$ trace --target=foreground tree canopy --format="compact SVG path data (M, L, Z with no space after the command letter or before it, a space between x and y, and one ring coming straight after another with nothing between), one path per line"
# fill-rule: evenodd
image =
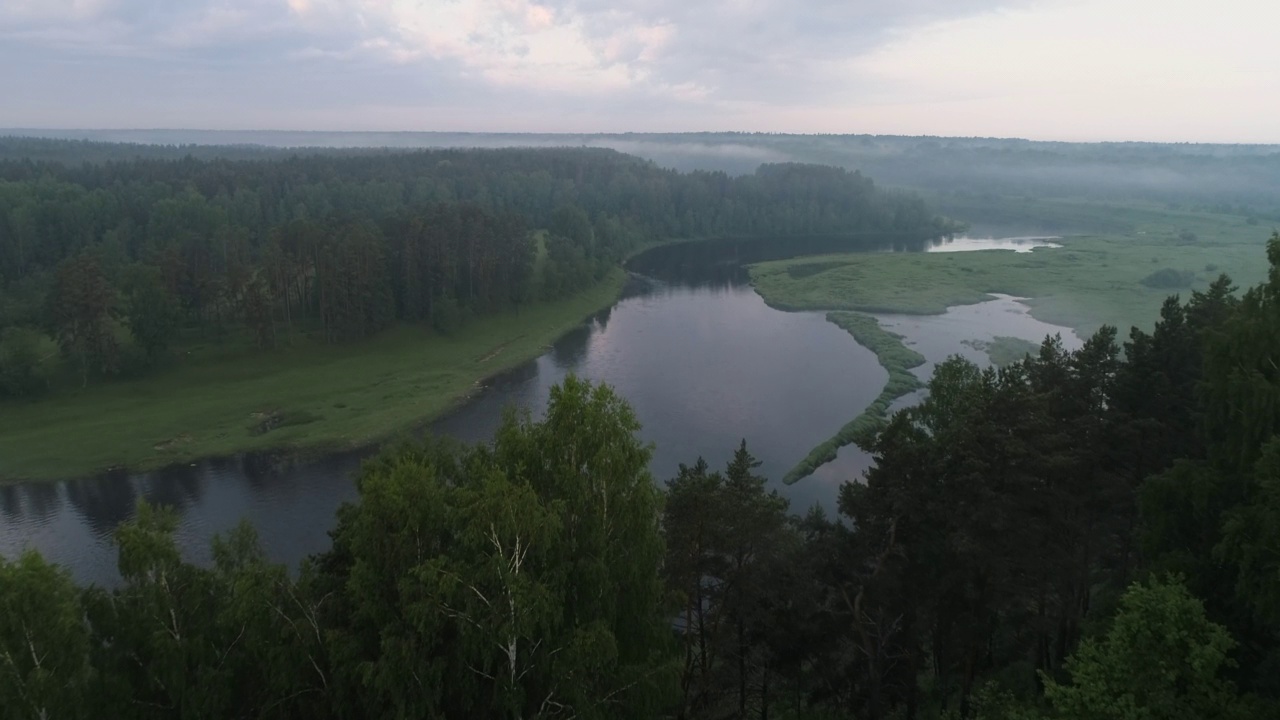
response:
M1271 279L1239 296L1225 277L1187 299L1169 298L1152 333L1134 330L1121 346L1114 328L1104 328L1074 352L1048 337L1036 355L996 371L954 357L938 367L921 404L900 412L864 443L876 462L863 479L841 487L838 520L815 508L800 517L769 487L744 441L721 471L696 458L660 489L647 470L650 456L630 407L608 388L571 378L554 390L544 418L511 412L491 443L468 447L437 440L391 448L362 467L358 501L340 510L331 549L294 572L268 563L249 526L215 542L213 567L195 567L178 556L172 515L146 506L117 534L121 586L84 589L33 553L0 562L0 717L226 718L521 717L1140 719L1280 717L1280 523L1277 343L1280 235L1268 244Z
M215 543L213 569L183 564L173 541L174 517L146 506L118 534L121 589L78 591L63 572L30 553L0 566L0 713L7 717L401 717L653 717L672 702L677 669L661 579L660 494L647 469L651 450L635 437L637 424L629 407L609 390L571 378L554 392L544 420L510 414L491 446L462 447L441 442L399 448L366 465L358 479L360 501L341 510L332 550L304 567L296 577L266 561L248 525Z

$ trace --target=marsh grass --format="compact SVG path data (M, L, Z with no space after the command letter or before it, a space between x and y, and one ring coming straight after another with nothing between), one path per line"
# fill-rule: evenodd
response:
M1007 336L998 336L989 341L978 340L962 341L967 345L986 354L994 366L1002 368L1024 359L1028 355L1035 355L1040 347L1035 343L1022 338Z
M769 305L787 310L845 310L874 313L942 314L950 306L983 302L994 292L1026 298L1035 319L1072 328L1084 337L1106 324L1117 326L1124 337L1132 325L1150 329L1170 288L1146 286L1143 281L1161 267L1202 269L1181 272L1182 292L1204 288L1223 272L1242 287L1262 281L1266 264L1261 259L1270 230L1248 225L1242 216L1179 212L1163 217L1149 210L1095 205L1108 226L1125 226L1123 233L1066 236L1061 249L1041 248L1027 254L1001 250L954 253L874 253L815 256L756 264L750 268L752 282ZM1198 239L1189 245L1178 238L1187 227ZM1071 212L1084 212L1071 204Z

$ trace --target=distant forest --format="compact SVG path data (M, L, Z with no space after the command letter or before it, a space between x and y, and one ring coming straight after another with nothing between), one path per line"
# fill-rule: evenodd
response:
M127 152L150 157L178 157L190 151L198 157L271 157L305 147L338 154L379 152L416 147L608 147L651 160L661 166L683 171L714 170L750 175L762 163L798 162L834 165L861 171L883 184L964 197L1021 196L1155 202L1280 221L1280 146L1266 145L1122 142L1102 143L1043 142L1018 139L750 133L502 134L478 133L379 133L156 131L89 131L29 131L34 134L122 143L156 143L150 146L86 144L69 156L67 144L52 140L41 146L7 147L0 139L0 158L32 157L77 162Z
M857 171L790 163L763 165L750 175L666 170L651 162L605 149L446 150L308 153L218 148L242 159L194 156L201 151L5 137L1 141L0 188L0 396L36 394L50 383L45 370L51 340L80 384L121 373L138 373L162 359L180 330L219 335L233 328L246 332L264 349L302 328L328 342L352 341L372 334L396 321L416 322L449 333L470 317L538 300L560 298L594 284L640 244L662 238L882 233L929 237L954 229L911 193L883 190Z

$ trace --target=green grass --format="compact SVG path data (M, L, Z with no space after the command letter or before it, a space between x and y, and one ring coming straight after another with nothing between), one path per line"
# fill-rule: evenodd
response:
M465 400L481 380L541 354L549 344L597 310L615 302L627 275L617 268L603 283L572 298L522 307L519 311L475 320L454 336L443 337L416 326L396 326L365 342L336 346L307 342L269 352L248 352L234 342L198 352L174 366L146 379L106 383L75 391L62 391L36 402L0 404L0 480L47 479L80 476L113 467L148 469L201 458L269 448L314 449L364 446L418 426Z
M986 353L994 366L1002 368L1022 360L1028 355L1035 355L1040 348L1037 344L1022 338L1006 336L996 336L992 341L972 340L963 342L975 349Z
M879 362L889 374L888 382L878 397L858 416L846 424L832 437L816 447L783 477L784 484L792 484L809 475L820 466L835 458L840 448L866 436L881 426L893 401L922 387L922 383L910 370L923 364L926 358L904 345L900 336L881 327L875 318L854 312L830 312L826 318L851 334L858 343L874 352Z
M979 303L995 292L1028 298L1031 314L1042 321L1070 327L1087 336L1105 323L1119 327L1123 338L1130 326L1151 327L1166 296L1175 291L1143 285L1143 280L1165 267L1184 274L1190 285L1181 292L1203 288L1223 271L1243 287L1262 280L1266 268L1264 245L1270 234L1269 228L1248 225L1243 217L1202 213L1172 212L1161 215L1143 208L1131 210L1126 217L1121 207L1097 206L1109 225L1120 225L1119 217L1130 218L1125 232L1066 237L1060 249L1038 249L1031 253L996 251L952 253L838 254L763 263L750 268L754 286L771 306L790 310L844 310L925 314L943 313L948 306ZM1179 236L1186 232L1196 235L1193 243Z

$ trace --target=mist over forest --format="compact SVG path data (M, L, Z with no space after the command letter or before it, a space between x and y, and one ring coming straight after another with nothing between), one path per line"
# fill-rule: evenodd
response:
M582 134L403 132L312 132L160 130L4 130L2 134L140 144L135 148L84 147L83 160L117 156L254 158L299 153L354 153L418 148L603 147L649 159L658 165L682 171L710 170L749 175L762 163L796 162L835 165L860 171L881 184L935 192L944 207L949 196L994 201L996 196L1075 198L1095 200L1139 200L1217 210L1280 222L1280 147L1273 145L1133 142L1093 143L1050 142L1013 139L759 133L652 133ZM0 140L0 158L40 157L28 146L15 147ZM50 158L67 159L65 146L50 145Z

